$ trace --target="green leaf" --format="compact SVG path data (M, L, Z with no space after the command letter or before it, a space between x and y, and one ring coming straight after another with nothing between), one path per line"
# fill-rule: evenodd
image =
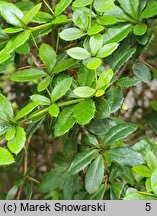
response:
M74 8L75 7L79 7L77 8L82 7L83 7L87 6L93 2L93 0L75 0L73 3Z
M53 20L53 16L52 16L48 13L40 11L39 10L35 17L31 20L32 22L41 24L51 22Z
M136 76L138 78L143 82L146 83L150 83L151 81L151 77L152 79L151 75L150 70L147 66L142 63L138 62L136 62L135 64L134 62L133 68L133 72Z
M56 117L59 115L59 107L55 104L53 104L48 107L48 111L51 116Z
M101 12L107 12L113 10L115 6L113 0L104 0L106 1L102 0L94 0L94 7L96 11Z
M26 141L26 134L23 128L18 126L17 125L16 130L15 138L8 141L7 145L10 151L14 153L14 154L18 154L22 149L23 148Z
M125 196L123 200L145 200L143 201L148 200L157 200L157 196L156 198L153 194L143 194L135 190L134 192L127 194L126 198Z
M59 16L69 5L70 3L71 5L72 0L60 0L60 1L55 7L55 14L54 12L55 16Z
M120 78L116 84L121 87L128 88L134 86L135 86L141 82L138 78L134 77L133 78L127 77L122 77L121 80Z
M131 16L132 18L136 19L138 18L139 10L139 0L118 0L118 1L125 12Z
M42 92L43 91L49 86L51 81L50 77L48 77L44 78L41 82L40 81L37 88L38 92Z
M1 1L0 4L0 13L2 17L6 20L6 22L16 26L20 26L21 28L21 23L19 21L16 17L16 16L20 18L21 19L23 18L23 14L21 10L18 8L17 8L15 4L12 4L7 2Z
M144 165L140 165L140 166L133 167L132 170L137 174L143 177L151 177L152 172L151 171L148 167Z
M8 141L14 138L16 133L16 127L14 126L10 127L9 127L5 136L6 140L8 140Z
M84 136L83 139L83 143L87 143L86 144L91 146L94 147L92 146L99 147L99 144L97 139L94 135L90 134L88 134Z
M85 35L80 29L76 28L72 27L74 28L69 28L64 30L59 34L61 39L65 40L66 41L72 41L80 38Z
M105 16L99 16L97 19L97 23L100 25L104 25L102 26L114 24L118 21L117 20L114 16L107 15L103 15Z
M88 29L87 33L89 36L97 34L105 29L104 28L102 25L98 25L96 22L95 24L93 24L89 30Z
M27 25L31 20L32 22L32 20L36 15L40 9L42 5L42 3L40 3L38 4L31 9L31 10L26 13L26 14L22 19L22 21Z
M157 15L157 2L154 2L147 7L145 9L140 16L142 20L143 19L147 19L153 17Z
M96 102L96 117L98 118L105 119L103 118L108 118L110 115L110 107L107 101L108 100L102 99L104 98L99 98Z
M99 34L97 35L95 35L90 38L89 45L93 56L95 56L99 50L100 50L103 45L103 36Z
M107 32L105 32L104 37L104 41L105 45L107 43L111 43L115 42L117 43L121 41L125 38L126 38L129 33L132 29L132 25L128 24L119 24L117 25L112 27L107 30Z
M145 183L146 189L148 192L152 192L151 183L151 182L150 178L147 178Z
M18 190L18 186L16 185L14 185L8 192L6 198L6 200L15 200L16 199L16 195Z
M44 71L37 69L31 68L33 69L29 69L23 70L18 71L10 76L10 78L12 81L21 82L26 82L33 81L42 77L48 76L47 75Z
M39 51L39 55L41 59L45 65L48 71L51 73L56 63L56 53L52 47L49 45L44 43L40 46Z
M1 94L0 95L0 119L5 120L3 121L8 121L8 120L13 118L13 111L11 103L10 103L6 97Z
M49 172L44 175L42 179L40 184L39 185L39 191L42 193L49 193L50 191L54 191L56 189L62 189L65 181L67 177L67 166L59 166L55 168L54 168Z
M67 54L74 59L83 60L88 59L90 57L90 53L86 50L80 47L74 47L76 48L72 48L68 50L67 49Z
M31 96L30 97L33 102L38 102L39 105L48 105L52 102L46 97L38 94L35 94Z
M95 112L95 102L94 104L93 100L89 99L84 101L83 101L76 105L74 109L74 117L76 118L76 122L80 124L81 125L85 125L89 123L94 116Z
M73 160L69 169L69 172L73 175L77 174L78 173L90 164L90 163L94 158L97 152L97 150L87 150L85 151L80 153L75 156L74 160Z
M101 59L95 57L95 58L90 59L87 64L87 68L91 70L95 70L95 69L99 68L102 62Z
M73 106L72 108L71 106L66 108L59 114L58 119L54 127L54 133L55 137L58 137L64 135L66 133L72 128L76 121L74 116L73 115Z
M10 27L12 28L7 28L2 31L8 34L13 34L18 32L23 31L23 28L17 27Z
M66 78L57 85L56 85L51 94L51 99L54 103L56 101L65 95L69 90L71 86L72 82L72 78Z
M157 168L157 159L155 155L152 151L148 151L146 155L146 159L148 167L153 171Z
M94 81L95 77L95 72L94 70L90 70L85 67L82 65L81 66L77 74L78 78L78 82L80 86L91 86Z
M79 192L80 188L80 179L79 175L77 175L73 176L69 175L66 180L63 188L64 198L64 200L71 200L73 199L73 195L78 192Z
M95 193L99 188L102 182L104 175L104 168L105 170L104 164L103 157L100 155L90 166L88 169L88 170L85 177L85 187L88 193L91 194Z
M8 150L2 147L0 147L0 156L1 154L0 159L0 166L10 165L11 164L15 162L15 161L13 157Z
M123 166L136 166L140 165L144 163L144 160L141 154L139 153L138 153L130 148L123 147L121 148L114 148L110 150L107 150L106 153L112 162L115 162Z
M22 118L27 115L31 112L38 106L38 102L32 102L30 103L24 107L24 108L19 111L15 118L16 121Z
M79 87L77 88L73 91L76 96L82 98L87 98L93 96L96 91L96 90L90 87L86 86L82 87Z
M130 123L121 123L123 124L119 124L113 127L106 133L105 138L103 145L104 147L106 146L114 143L125 138L136 131L137 129L137 125Z
M157 170L156 168L152 174L151 179L151 187L155 195L156 194L157 196Z
M28 42L25 42L25 43L16 49L15 52L21 55L25 55L29 54L30 50L30 46Z
M112 69L107 69L109 70L105 70L103 73L101 73L97 82L97 89L104 89L104 91L112 79L113 77L113 73Z
M104 58L112 54L117 48L119 44L117 43L110 43L105 45L99 50L98 54L97 52L97 57L102 58Z
M139 23L141 24L136 24L133 29L133 33L138 36L141 36L145 34L147 30L147 25L143 23Z
M88 199L91 200L103 200L104 195L105 191L105 188L103 183L100 187L94 194L90 195Z
M5 134L6 134L7 130L8 130L8 126L4 124L5 125L0 125L0 137Z
M122 92L118 89L114 87L111 87L109 91L108 91L106 95L108 103L109 104L111 113L114 113L120 108L122 104L124 99L123 96Z
M88 28L89 21L89 17L88 12L81 10L75 10L73 14L73 21L75 25L81 29L86 31Z
M79 62L73 59L68 59L66 60L60 61L60 62L56 64L52 72L54 74L61 73L59 72L64 72L64 71L73 67Z

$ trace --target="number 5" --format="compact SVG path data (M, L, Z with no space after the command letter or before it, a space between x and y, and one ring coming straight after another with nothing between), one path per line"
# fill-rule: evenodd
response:
M146 203L145 210L147 211L151 211L151 203Z

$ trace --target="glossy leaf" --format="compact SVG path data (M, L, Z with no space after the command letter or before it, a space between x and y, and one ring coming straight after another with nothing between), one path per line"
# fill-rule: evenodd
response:
M124 11L132 17L132 18L137 19L138 15L139 4L139 0L118 0L120 4Z
M64 30L59 34L60 36L60 38L66 41L72 41L80 38L85 35L84 34L80 29L77 28L69 28Z
M145 34L147 30L147 25L143 23L142 23L135 25L135 26L133 30L134 34L138 36L141 36Z
M133 167L132 170L137 174L143 177L151 177L151 173L152 173L150 169L146 166L145 165L141 165L139 166Z
M59 83L59 84L55 86L51 94L51 99L54 103L56 101L65 95L69 90L71 86L72 82L72 78L69 78L65 79Z
M6 149L2 147L0 147L0 156L1 154L0 161L0 166L10 165L11 164L15 162L15 161L13 157L10 152Z
M89 17L88 12L81 10L75 10L73 14L73 21L76 26L83 30L87 30L89 22Z
M93 56L95 56L99 50L100 50L103 45L103 36L99 34L97 35L95 35L91 37L89 43L91 51Z
M92 3L93 0L76 0L73 2L73 6L76 7L83 7L88 5Z
M157 159L155 155L152 151L148 151L146 155L146 157L147 163L149 168L153 171L157 168Z
M85 86L83 87L79 87L77 88L73 91L76 96L82 98L87 98L92 96L96 91L96 90L90 87Z
M102 99L104 98L99 98L96 102L96 117L98 118L105 119L103 118L108 118L110 115L110 107L107 101L108 100Z
M13 111L11 103L10 103L6 97L1 94L0 95L0 119L7 121L9 120L7 119L12 119L13 117Z
M133 71L137 78L139 78L142 82L146 83L150 83L151 79L151 75L150 70L147 66L142 63L138 62L136 62L133 67Z
M113 127L106 133L105 138L103 145L104 146L106 146L125 138L126 137L133 133L137 130L137 125L130 123L122 123L124 124L119 124Z
M96 11L101 12L105 12L113 10L114 6L115 6L113 0L105 0L107 1L101 0L94 0L94 7Z
M104 30L104 27L102 25L98 25L96 22L95 24L93 24L89 30L88 29L87 33L89 36L98 34L99 33Z
M143 19L147 19L157 15L157 2L154 2L147 7L146 8L142 13L140 17Z
M151 187L155 195L156 194L157 196L157 170L156 168L152 174L151 179Z
M55 16L57 16L61 14L69 5L72 1L73 0L60 0L60 1L55 7Z
M77 174L78 173L82 170L89 165L90 162L94 159L95 155L97 152L97 150L87 150L85 151L80 153L75 156L74 160L73 160L69 169L69 172L73 175Z
M104 164L103 157L100 155L90 166L88 169L88 170L85 177L85 187L88 193L91 194L95 193L99 188L102 182L104 175L104 171L105 169Z
M91 70L94 70L100 67L101 63L102 63L101 59L97 58L93 58L89 60L87 64L87 68Z
M135 86L141 82L138 78L134 77L133 78L127 77L122 77L122 78L118 80L116 84L121 87L128 88L134 86Z
M38 94L35 94L31 96L30 97L33 102L38 102L39 105L48 105L52 102L46 97Z
M37 69L31 68L33 69L27 69L18 71L10 76L10 78L12 81L21 82L26 82L33 81L42 77L48 76L47 75L44 71Z
M26 141L26 134L23 128L18 126L17 128L16 126L16 131L15 138L8 141L7 145L10 151L14 153L14 154L18 154L22 149L23 148Z
M66 59L68 60L64 60L56 64L52 72L52 73L56 74L61 72L65 72L64 71L73 67L76 65L77 65L78 61L77 61L73 59Z
M58 137L64 135L66 133L72 128L76 121L74 116L73 115L73 107L68 107L66 108L59 114L58 119L54 127L54 133L55 137Z
M104 58L110 55L117 49L118 45L118 43L110 43L105 45L99 50L98 54L97 52L97 57L102 58Z
M106 151L106 153L112 162L115 162L123 166L136 166L140 165L144 163L144 160L141 154L129 148L124 147L122 148L114 148L110 150Z
M56 63L56 53L52 47L49 45L44 43L40 46L39 51L39 55L41 59L45 65L48 71L51 73Z
M112 69L107 69L109 70L106 70L102 73L100 74L97 84L97 89L105 89L107 87L111 80L113 76L113 72Z
M86 50L80 47L74 47L76 48L72 48L68 50L67 49L67 54L74 59L83 60L84 60L90 57L90 53Z
M81 125L85 125L90 122L93 117L94 119L95 109L95 105L93 101L94 100L89 99L87 100L85 100L76 105L74 109L74 115L76 119L76 122L80 124Z
M26 13L26 14L22 19L22 21L27 25L30 21L31 23L31 21L36 15L40 9L42 5L42 3L40 3L38 4L31 9L31 10Z
M48 107L48 111L51 116L56 117L59 115L59 107L55 104L53 104Z

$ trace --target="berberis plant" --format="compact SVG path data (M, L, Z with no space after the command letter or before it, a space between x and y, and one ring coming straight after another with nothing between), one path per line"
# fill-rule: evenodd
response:
M142 82L147 84L152 80L151 69L148 64L141 60L141 55L147 48L153 37L150 27L157 13L157 2L152 0L73 0L47 1L42 1L16 1L12 3L5 1L0 1L1 28L0 45L0 64L1 76L20 87L26 85L29 96L29 100L18 108L6 98L2 92L0 96L0 137L1 141L0 150L0 169L6 170L8 166L20 171L19 175L9 192L0 196L4 199L32 199L33 190L40 194L36 197L43 199L95 199L99 200L104 199L153 199L157 200L157 146L154 139L146 137L144 126L133 117L129 122L121 114L122 107L127 91ZM51 170L35 179L36 170L32 168L29 158L31 151L31 139L40 128L44 128L47 137L62 146L61 150L54 154L50 163ZM143 133L143 139L139 141L139 134ZM21 67L20 61L26 62ZM45 135L41 134L40 139Z

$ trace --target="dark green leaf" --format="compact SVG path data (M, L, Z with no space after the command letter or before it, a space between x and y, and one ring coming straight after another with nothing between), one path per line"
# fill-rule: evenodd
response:
M138 62L136 62L133 67L133 71L137 78L139 78L142 82L146 83L150 83L151 79L151 75L150 70L147 66L142 63Z

